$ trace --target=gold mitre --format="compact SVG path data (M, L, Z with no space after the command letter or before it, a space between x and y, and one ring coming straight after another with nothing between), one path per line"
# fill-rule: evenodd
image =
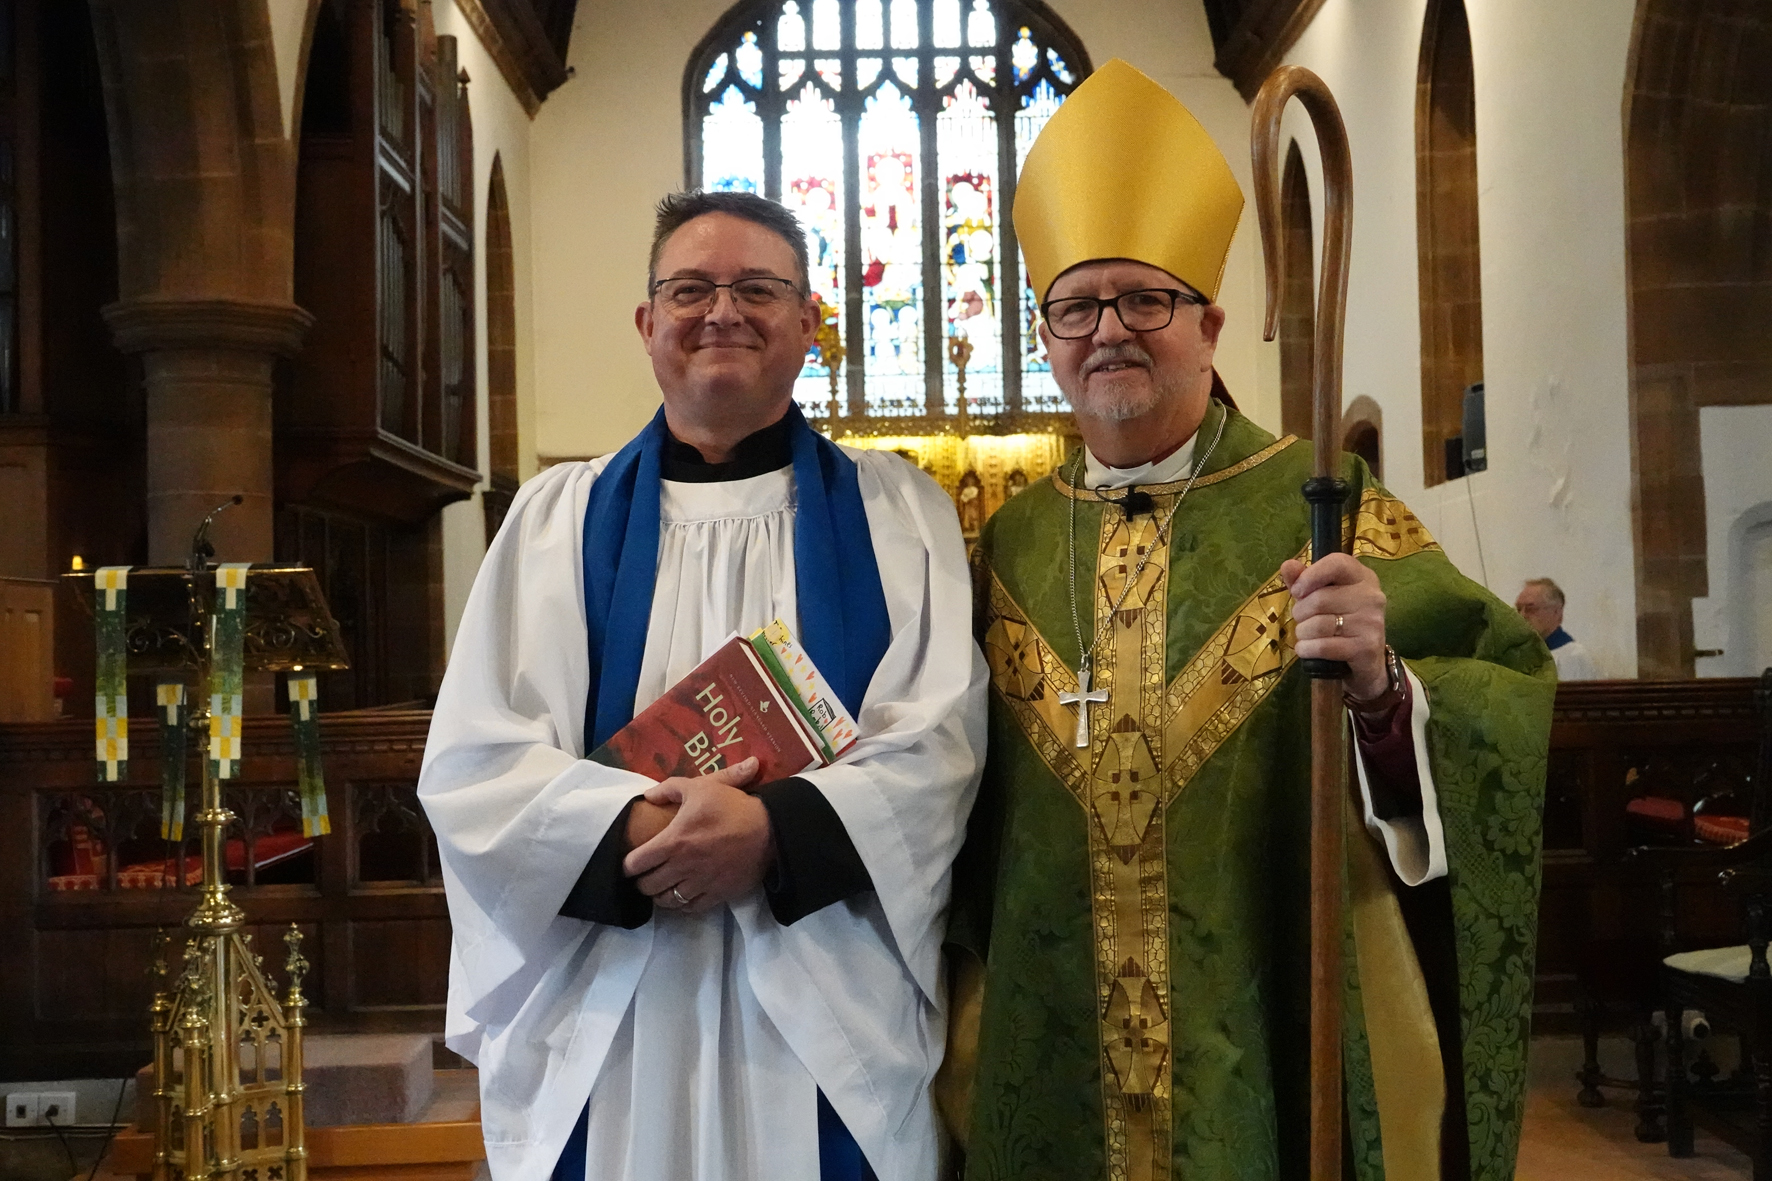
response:
M1033 289L1042 300L1053 281L1068 268L1093 259L1126 258L1164 268L1212 300L1216 298L1244 198L1223 155L1201 124L1172 94L1125 61L1114 58L1090 75L1051 117L1030 150L1018 181L1012 217Z

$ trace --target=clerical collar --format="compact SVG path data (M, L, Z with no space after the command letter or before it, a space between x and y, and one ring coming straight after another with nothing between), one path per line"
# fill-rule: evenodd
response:
M1124 488L1139 485L1164 484L1184 479L1191 473L1197 433L1172 453L1156 461L1126 468L1117 468L1104 464L1085 447L1084 485L1091 490Z
M778 470L792 464L792 426L787 415L778 421L747 436L736 444L728 461L709 464L696 448L671 436L664 450L661 474L663 480L691 483L706 483L742 480Z

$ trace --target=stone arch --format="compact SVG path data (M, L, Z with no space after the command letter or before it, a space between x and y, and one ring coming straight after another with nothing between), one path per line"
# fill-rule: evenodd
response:
M312 318L293 304L293 231L300 68L318 0L287 0L301 7L295 63L297 91L287 123L270 5L264 0L90 0L107 115L117 223L119 301L104 310L119 348L141 356L148 398L147 495L150 562L181 562L196 522L228 495L243 494L242 506L218 518L212 533L219 552L239 558L270 559L273 549L271 382L274 361L297 352Z
M1383 408L1370 396L1362 395L1353 399L1343 410L1342 421L1343 438L1341 444L1342 450L1361 456L1376 477L1383 478L1382 428Z
M503 520L520 482L520 459L516 377L516 319L514 257L508 196L500 156L494 155L488 187L485 239L486 263L486 330L488 361L487 387L490 481L482 496L488 545Z
M1312 434L1312 409L1315 314L1313 225L1308 178L1296 139L1289 146L1282 175L1281 198L1282 231L1285 237L1280 313L1278 329L1281 377L1281 433L1307 438Z
M1433 486L1446 480L1445 441L1462 434L1462 397L1467 386L1482 380L1482 326L1474 85L1470 32L1463 0L1428 0L1418 67L1416 118L1419 299L1421 326L1421 394L1424 485Z
M1707 519L1699 433L1700 407L1772 403L1772 13L1755 0L1639 0L1627 74L1625 99L1627 255L1630 330L1633 516L1639 675L1648 678L1688 678L1696 672L1691 599L1708 595Z

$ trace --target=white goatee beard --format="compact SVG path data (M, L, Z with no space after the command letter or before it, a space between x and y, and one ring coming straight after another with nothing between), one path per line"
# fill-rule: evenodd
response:
M1077 390L1060 388L1076 414L1109 421L1126 421L1150 413L1174 391L1169 388L1174 383L1159 381L1154 360L1138 345L1129 342L1098 348L1080 366ZM1088 378L1095 369L1116 361L1131 362L1144 365L1151 378L1151 385L1141 389L1131 381L1111 380L1091 391Z

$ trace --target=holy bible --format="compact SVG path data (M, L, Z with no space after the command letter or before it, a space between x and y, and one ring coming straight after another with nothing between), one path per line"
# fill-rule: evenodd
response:
M674 776L697 777L728 767L754 756L760 761L752 784L770 783L837 760L856 739L856 724L783 623L778 620L747 638L736 635L587 757L596 762L640 773L658 782Z

